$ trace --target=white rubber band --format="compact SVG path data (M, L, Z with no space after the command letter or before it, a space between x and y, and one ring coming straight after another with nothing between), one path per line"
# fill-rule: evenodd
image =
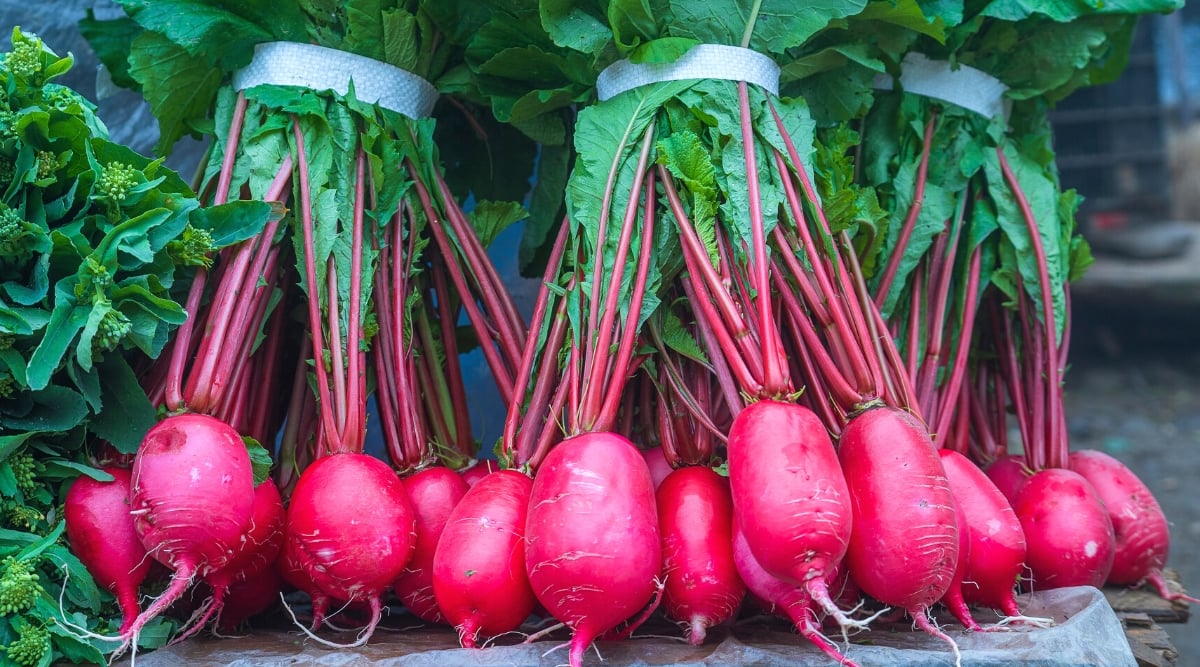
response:
M900 83L904 91L941 100L974 112L988 118L1007 115L1006 86L996 78L980 70L964 65L953 68L948 61L932 60L920 53L908 53L902 61ZM894 84L893 76L881 74L876 77L874 87L878 89L891 89Z
M357 100L385 108L414 119L429 117L438 96L436 89L423 78L400 68L366 57L322 46L291 42L268 42L257 45L251 63L233 74L233 87L239 91L263 84L307 87L314 90L332 90L342 95L347 94L352 79Z
M673 63L633 63L627 60L618 61L605 68L599 75L597 81L597 94L600 101L607 100L621 93L641 86L668 81L695 79L720 79L747 82L761 87L774 95L778 95L780 68L770 57L746 48L714 44L701 44L692 48Z

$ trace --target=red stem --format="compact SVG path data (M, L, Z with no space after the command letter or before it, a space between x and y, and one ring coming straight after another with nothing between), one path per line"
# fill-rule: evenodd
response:
M738 83L738 93L741 116L742 144L748 189L749 210L753 248L752 283L756 291L755 303L759 319L759 332L763 370L762 391L765 396L778 397L790 393L790 384L786 371L786 366L781 359L782 354L778 330L771 310L770 268L766 248L765 230L759 186L757 161L748 95L748 84L743 81Z
M1047 257L1038 226L1030 204L1008 162L1002 146L997 146L996 151L1001 169L1026 223L1037 262L1042 304L1042 320L1045 328L1047 357L1045 382L1054 393L1059 390L1061 373L1057 357L1057 331ZM1047 453L1047 466L1062 467L1066 465L1068 446L1066 441L1049 443ZM1060 412L1062 407L1056 400L1049 400L1047 407L1047 422L1056 426L1061 420Z
M876 291L875 304L878 309L883 308L915 228L916 221L919 217L923 204L933 132L937 116L936 112L931 112L925 127L921 155L914 188L913 201L903 225L897 244L889 256L887 266Z

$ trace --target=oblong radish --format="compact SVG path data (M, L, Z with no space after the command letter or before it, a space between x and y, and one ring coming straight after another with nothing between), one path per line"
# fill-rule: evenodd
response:
M438 606L448 622L458 629L461 645L467 648L476 647L478 635L491 636L517 629L532 612L535 601L525 570L525 528L533 482L525 475L512 470L501 470L482 477L457 503L447 518L433 557L433 590Z
M646 462L652 478L655 488L658 489L662 482L674 469L666 459L665 455L661 447L652 447L648 449L640 450Z
M433 589L433 565L436 548L446 522L455 507L470 487L462 475L448 468L436 466L420 470L403 480L415 513L416 544L411 559L393 586L394 591L406 607L417 617L431 623L442 623L446 620L439 608Z
M371 620L357 642L366 643L382 616L381 594L395 581L410 559L414 546L415 516L406 492L398 476L382 461L366 454L340 453L319 458L305 469L292 492L287 513L285 539L293 545L300 566L318 588L332 598L368 603L372 613Z
M628 439L611 432L593 432L574 436L555 445L544 459L534 478L526 527L526 568L534 593L546 610L573 630L569 659L571 667L580 667L585 650L597 636L612 629L647 605L656 591L656 578L661 574L662 554L652 480L644 458Z
M656 493L657 510L663 549L664 605L668 616L689 626L688 639L693 646L703 644L708 628L731 619L737 613L745 593L745 586L738 575L732 552L732 503L728 480L707 467L693 466L674 470L663 480Z
M813 411L797 404L762 399L742 410L734 420L728 435L728 464L734 511L757 561L774 576L806 589L813 601L844 624L854 625L831 600L827 585L832 571L845 555L850 541L853 523L850 493L829 433Z
M124 633L139 615L138 593L152 563L135 531L129 503L131 472L123 467L107 466L102 469L114 478L110 482L101 482L86 476L79 477L72 484L65 499L64 512L67 536L72 553L76 555L97 583L115 596L123 616L120 632Z
M1067 469L1056 468L1041 470L1028 479L1022 487L1014 509L1021 523L1027 544L1027 562L1032 572L1034 590L1040 590L1075 586L1102 586L1107 578L1113 563L1115 544L1112 522L1100 498L1090 483L1079 474Z
M836 645L820 634L810 596L804 587L783 580L767 572L755 557L736 516L733 522L732 551L737 571L747 588L752 593L767 612L784 616L791 620L800 634L827 655L843 665L856 665L839 652Z
M1169 526L1160 505L1150 490L1124 463L1105 453L1094 450L1081 450L1070 453L1068 467L1086 478L1102 500L1112 523L1115 540L1114 560L1106 583L1135 586L1148 580L1164 599L1196 601L1188 595L1169 591L1162 573L1168 558L1170 546Z
M218 630L224 633L232 632L245 621L266 611L280 599L283 581L275 568L269 567L250 577L234 581L229 587L224 597L224 603L216 618Z
M965 456L952 450L942 449L939 453L963 523L969 548L965 551L962 595L965 600L999 610L1011 617L1021 616L1015 600L1015 587L1025 568L1026 542L1021 524L1009 502L986 474Z
M957 647L952 640L931 624L926 610L946 594L958 565L959 539L954 499L939 456L926 428L909 413L892 407L870 408L850 419L840 438L839 456L852 501L854 523L846 560L852 577L865 593L884 603L904 608L923 630Z

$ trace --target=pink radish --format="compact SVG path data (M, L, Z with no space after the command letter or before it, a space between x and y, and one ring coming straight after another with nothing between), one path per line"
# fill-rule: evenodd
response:
M143 439L132 468L130 498L135 530L150 555L173 570L172 580L166 591L122 633L125 643L134 642L142 627L179 599L196 577L203 578L224 567L235 557L252 518L254 499L253 475L249 456L241 438L232 427L212 417L189 413L168 417L151 428Z
M501 470L485 476L466 492L447 517L433 558L432 579L437 604L447 621L457 628L462 646L469 648L477 647L479 634L488 637L517 629L532 612L535 601L524 567L526 546L525 531L532 481L525 475L512 470Z
M98 584L115 596L124 617L119 633L125 634L139 615L138 592L150 569L152 563L134 529L129 503L131 472L127 469L109 466L102 469L114 478L111 482L101 482L86 476L79 477L72 484L65 499L64 512L67 536L73 553L77 556Z
M386 463L369 455L354 453L342 453L321 457L304 470L292 494L287 513L286 539L303 571L322 592L334 598L367 603L372 611L371 621L356 642L361 645L369 639L382 616L381 596L403 571L413 553L415 524L413 509L401 481Z
M661 447L653 447L641 451L650 472L655 488L658 489L664 479L674 470L666 458Z
M810 409L796 404L762 399L742 410L735 419L728 435L729 475L735 514L745 530L745 537L758 562L774 576L805 589L817 606L849 627L861 627L861 622L849 619L830 598L828 584L833 570L846 553L852 530L851 497L834 448L825 426Z
M960 530L964 531L968 548L959 552L964 565L961 592L963 600L1000 610L1009 617L1023 618L1016 604L1014 589L1025 568L1026 542L1020 522L1007 500L988 476L962 454L942 448L939 452L961 519Z
M469 486L473 486L484 477L500 469L496 461L489 459L480 459L460 470L459 473L467 484Z
M436 548L446 522L452 511L469 489L468 483L462 475L448 468L437 466L421 470L403 480L415 513L416 541L413 555L405 569L396 580L393 587L396 594L412 613L423 620L432 623L445 623L445 618L438 607L433 588L433 567Z
M852 501L854 524L846 560L852 576L865 593L884 603L904 608L922 629L952 645L957 655L957 644L929 621L928 609L945 595L951 584L959 559L959 540L954 499L940 459L925 427L907 412L892 407L879 407L866 410L851 419L840 437L839 456Z
M205 576L204 580L213 590L206 612L189 628L184 629L171 643L176 643L201 630L211 618L220 618L230 588L248 580L260 577L265 570L271 570L283 547L284 509L281 497L273 481L266 479L257 486L254 493L254 512L249 529L239 545L238 552L226 566Z
M1027 563L1032 571L1033 589L1049 589L1076 586L1103 586L1112 568L1115 548L1113 525L1099 495L1088 481L1076 472L1060 468L1047 468L1035 474L1023 485L1014 508L1023 528L1027 544Z
M986 475L1007 500L1010 506L1014 506L1021 489L1032 473L1027 467L1024 457L1020 455L1008 454L997 459L987 466L985 471Z
M320 628L324 622L330 607L331 598L318 587L304 569L301 563L298 545L285 538L283 548L273 568L286 586L303 592L309 595L312 608L312 619L308 628L311 633Z
M1162 509L1150 490L1128 467L1114 457L1096 450L1073 451L1069 456L1069 468L1087 479L1102 500L1112 523L1115 539L1115 550L1113 564L1106 583L1135 586L1149 581L1163 598L1171 600L1199 601L1185 594L1170 591L1162 574L1168 558L1170 543L1169 527Z
M588 432L567 439L551 448L539 467L533 485L526 527L526 569L535 595L546 610L573 630L569 656L571 667L581 667L585 650L594 640L644 608L656 592L656 579L662 571L662 554L652 479L642 455L625 437L609 432Z
M280 599L283 582L276 570L270 566L254 576L238 580L230 585L224 598L224 604L217 618L218 632L230 633L247 620L264 612Z
M732 554L732 504L728 481L708 467L686 467L672 471L663 481L656 493L657 508L663 550L664 602L668 616L688 626L688 641L694 645L703 644L707 629L731 619L737 613L746 589L738 575Z
M806 589L778 578L766 571L755 557L736 516L733 522L733 555L737 571L749 591L759 600L765 611L785 616L791 620L802 636L840 664L854 666L853 662L841 654L834 643L820 634L810 596Z

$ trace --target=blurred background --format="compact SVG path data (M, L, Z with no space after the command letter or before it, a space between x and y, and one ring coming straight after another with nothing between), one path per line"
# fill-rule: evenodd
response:
M1145 17L1138 25L1127 70L1114 84L1082 90L1059 104L1051 115L1062 183L1085 195L1079 225L1092 245L1097 262L1073 290L1073 328L1066 401L1073 448L1098 448L1124 461L1150 486L1171 522L1173 548L1170 563L1194 595L1200 588L1200 361L1200 159L1200 5L1192 4L1170 16ZM0 24L36 32L58 53L72 52L77 64L64 82L95 102L114 139L148 155L157 139L157 124L138 95L108 84L74 23L91 8L101 19L121 12L107 0L0 0ZM471 408L478 435L488 449L499 435L504 415L481 358L467 360L464 370L477 375ZM537 282L518 278L516 256L520 228L509 228L492 250L497 266L525 308L530 309ZM1165 626L1180 654L1179 667L1200 667L1200 631L1193 624ZM184 139L167 162L188 179L203 156L204 145Z

